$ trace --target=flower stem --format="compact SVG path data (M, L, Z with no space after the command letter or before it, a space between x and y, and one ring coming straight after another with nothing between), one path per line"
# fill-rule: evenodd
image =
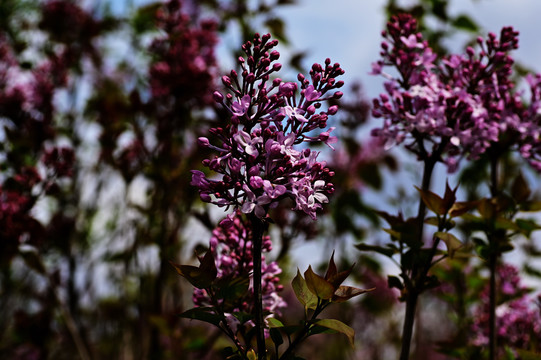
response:
M261 286L262 278L261 269L262 263L261 259L262 249L262 240L264 229L264 222L252 214L250 218L252 226L253 258L253 283L254 305L254 311L257 345L258 360L266 360L266 349L264 333L264 327L262 303L262 290Z
M490 273L489 296L489 360L496 360L496 338L495 323L496 317L495 313L496 305L496 273L497 254L493 249L489 256L489 269Z
M495 236L489 236L489 246L490 250L489 255L489 271L490 273L489 288L489 360L496 360L496 350L497 346L496 339L496 328L495 330L496 317L496 266L498 259L498 253L497 237ZM494 199L497 196L499 191L498 186L498 162L499 156L493 156L494 154L491 157L490 177L491 179L490 187L491 195Z
M403 327L400 360L408 360L409 356L414 325L418 298L423 289L422 288L426 274L429 270L432 259L428 259L427 266L421 266L414 259L411 271L411 282L406 282L406 294L405 292L406 302L405 317ZM431 177L437 160L436 156L432 155L425 158L421 190L426 191L430 189ZM424 221L426 206L422 200L420 199L417 217L417 230L418 242L422 244L423 239ZM421 274L418 273L421 269Z
M414 323L416 311L416 307L418 298L418 294L413 288L412 291L408 293L406 300L406 310L404 323L402 337L402 344L400 356L400 360L408 360L409 358L411 339L412 339Z

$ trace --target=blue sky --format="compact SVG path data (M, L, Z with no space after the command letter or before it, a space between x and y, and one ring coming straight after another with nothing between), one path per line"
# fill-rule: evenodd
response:
M306 65L322 61L327 57L339 62L346 71L346 80L361 80L369 97L377 96L381 88L381 79L366 74L371 70L370 64L378 57L381 41L380 32L384 29L385 23L383 8L385 0L360 1L356 0L298 0L300 4L281 8L279 14L286 20L287 32L294 50L307 50ZM541 53L540 28L541 0L452 0L450 4L450 14L455 15L465 13L472 17L481 27L483 35L490 31L498 33L502 26L512 26L520 32L520 47L515 53L515 58L522 63L541 72ZM454 51L460 51L464 38L457 37L446 43ZM415 1L400 1L405 4Z

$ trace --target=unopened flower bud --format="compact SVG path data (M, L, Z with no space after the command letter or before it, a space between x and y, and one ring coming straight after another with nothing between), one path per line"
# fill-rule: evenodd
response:
M197 141L198 145L202 147L208 147L210 145L209 140L205 137L199 137Z
M230 87L231 85L231 79L227 76L223 76L222 78L222 82L226 87Z
M220 103L220 104L223 103L224 97L219 91L215 91L213 94L213 98L215 102Z

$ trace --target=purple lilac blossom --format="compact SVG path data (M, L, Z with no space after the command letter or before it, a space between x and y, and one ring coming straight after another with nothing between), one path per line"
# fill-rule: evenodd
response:
M295 210L302 210L312 218L316 219L316 210L320 209L334 189L330 180L334 173L327 168L325 162L316 160L320 153L301 146L302 142L320 142L330 146L336 142L336 137L330 135L333 128L317 133L327 128L328 116L337 113L337 105L331 106L325 111L321 109L324 102L331 99L339 99L342 95L341 91L329 92L343 86L343 82L334 79L344 73L338 64L332 65L330 59L325 60L325 65L313 64L309 80L303 74L298 74L298 83L285 82L278 78L270 81L270 75L280 70L281 64L275 62L280 56L277 50L272 50L277 44L276 40L270 40L270 35L257 36L242 46L247 57L239 57L240 75L233 69L229 76L223 76L222 81L228 91L225 96L216 90L213 98L229 112L231 121L227 126L214 128L209 131L221 142L213 146L206 137L199 138L198 144L218 152L214 158L204 160L203 164L214 172L221 174L221 179L210 179L202 171L192 170L192 185L198 187L201 200L221 206L232 206L247 214L253 214L260 218L266 217L269 209L276 207L281 199L288 197L295 201Z
M493 33L489 34L487 40L478 37L479 52L468 46L465 54L439 58L417 30L417 21L408 15L393 16L382 35L387 40L382 43L381 59L372 65L372 74L381 75L387 79L384 85L386 92L374 99L373 116L383 119L383 125L373 130L372 134L386 140L386 149L404 142L407 149L422 157L436 150L445 154L441 160L447 164L450 172L454 171L462 158L476 159L500 139L500 135L509 132L520 133L522 126L523 105L519 96L514 90L515 85L511 78L513 60L507 53L518 47L518 33L510 27L503 27L499 38ZM388 67L394 68L395 77L383 71Z
M521 155L539 172L541 172L541 74L531 75L533 74L527 74L526 79L530 89L530 102L524 114L524 120L521 128L519 129L521 134L521 140L519 150Z
M528 289L522 285L518 270L510 265L504 265L499 267L497 271L499 282L498 286L499 292L499 298L505 300L496 307L496 315L497 343L516 349L541 350L541 303L531 296L527 294ZM474 334L472 342L474 346L487 346L489 342L488 333L489 311L489 290L488 285L481 294L482 304L475 310L472 330Z
M210 249L214 256L219 278L230 277L237 278L247 274L251 274L253 270L252 236L251 227L247 220L243 220L241 215L238 211L231 219L231 223L218 225L213 231L210 241ZM280 315L280 309L287 305L278 293L284 288L279 283L278 276L282 271L276 262L266 263L264 254L262 257L262 287L263 311ZM253 304L253 285L251 280L248 293L243 297L231 308L224 310L229 313L240 312L252 313ZM206 306L211 305L210 298L205 290L194 288L193 301L196 306ZM262 240L262 253L269 253L272 249L272 244L269 236L264 236Z

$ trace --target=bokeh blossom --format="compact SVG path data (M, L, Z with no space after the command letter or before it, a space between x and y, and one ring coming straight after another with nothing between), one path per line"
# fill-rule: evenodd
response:
M510 265L501 265L497 271L499 282L497 287L501 301L496 309L496 335L498 344L506 345L515 349L541 350L541 302L527 294L528 289L522 285L518 270ZM489 342L488 332L489 312L489 291L488 286L481 294L482 304L475 310L472 330L474 334L472 342L474 346L487 346Z
M214 256L218 279L223 278L235 279L244 277L253 272L252 230L248 220L244 220L238 212L227 225L221 224L214 229L210 241L210 250ZM279 294L283 287L279 284L280 280L278 276L282 271L276 262L266 263L265 257L262 253L262 290L263 311L280 315L280 310L287 305ZM224 310L228 313L242 312L251 313L253 309L253 283L251 275L249 291L228 308ZM212 304L206 290L194 288L193 301L196 306L207 306ZM263 236L262 252L267 253L272 250L272 244L269 236Z
M217 205L238 208L244 213L264 218L270 209L277 206L281 199L288 197L295 201L295 210L302 210L315 220L316 212L335 189L329 179L335 174L326 167L326 163L317 159L319 153L300 144L304 142L319 142L331 146L337 139L330 134L333 128L326 130L328 116L336 114L338 107L334 105L322 110L322 104L327 100L340 98L343 93L330 91L342 87L344 83L335 79L344 73L338 64L332 65L328 58L324 65L314 64L310 72L310 79L299 73L297 83L283 81L279 78L270 79L282 66L276 62L280 55L274 48L278 43L267 35L256 35L253 41L243 45L244 57L239 57L240 74L233 69L229 76L223 76L222 81L228 91L225 96L218 91L214 93L215 100L224 106L230 115L231 123L224 127L211 128L210 132L220 141L215 146L205 137L199 137L199 145L216 151L219 155L202 163L212 171L222 175L220 179L215 179L197 170L193 170L192 185L198 186L201 199Z

